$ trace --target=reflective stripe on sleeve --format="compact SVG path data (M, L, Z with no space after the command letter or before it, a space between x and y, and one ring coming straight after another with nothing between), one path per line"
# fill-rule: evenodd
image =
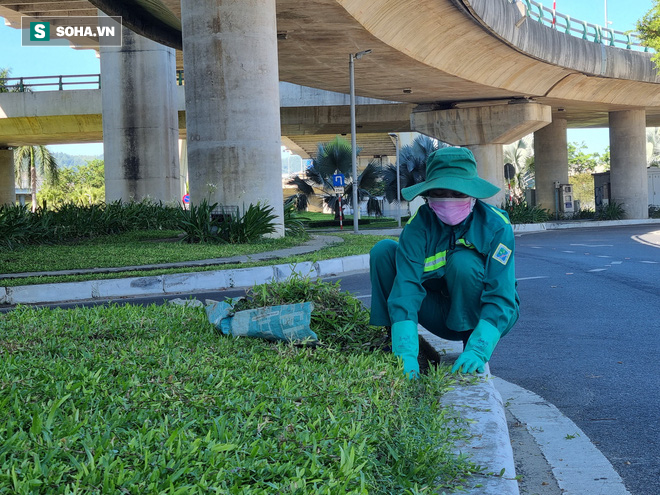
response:
M446 265L446 251L443 251L425 259L424 272L428 272L436 270Z

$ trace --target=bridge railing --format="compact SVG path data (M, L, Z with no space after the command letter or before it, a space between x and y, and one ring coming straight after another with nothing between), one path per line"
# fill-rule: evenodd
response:
M100 74L84 74L82 75L35 76L31 77L14 77L0 78L0 88L4 88L7 91L15 91L19 92L49 90L57 89L58 90L71 89L72 86L87 86L74 89L100 89L101 85L101 81Z
M520 3L524 4L526 16L557 30L562 30L564 33L597 43L629 49L634 49L642 51L649 52L649 48L642 45L641 41L636 33L632 32L624 32L579 20L558 12L534 0L508 0L510 4Z

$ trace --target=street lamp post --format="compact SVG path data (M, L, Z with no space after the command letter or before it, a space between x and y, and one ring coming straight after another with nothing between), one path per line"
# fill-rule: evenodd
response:
M401 209L400 186L400 177L399 166L400 168L399 159L399 138L398 134L393 133L389 133L390 137L394 138L395 142L396 166L396 177L397 199L397 222L399 229L401 226Z
M352 171L353 181L352 192L353 214L353 227L354 233L358 233L358 213L359 209L358 194L357 158L356 133L355 110L355 93L354 70L354 59L359 59L373 51L371 49L349 54L349 68L350 90L350 112L351 134L352 160Z

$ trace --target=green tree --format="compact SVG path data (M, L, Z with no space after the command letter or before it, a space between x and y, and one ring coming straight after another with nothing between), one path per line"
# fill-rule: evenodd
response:
M20 183L22 178L28 176L30 179L32 194L32 212L36 211L37 207L37 186L39 177L43 178L46 184L55 184L59 181L58 166L54 158L48 149L42 145L37 146L21 146L14 149L14 157L16 181Z
M573 193L574 199L580 201L580 205L581 209L588 208L595 208L595 195L593 174L585 171L584 173L574 174L569 177L569 183L573 185Z
M3 93L8 92L6 80L6 78L8 78L10 74L10 70L6 68L0 68L0 93Z
M599 162L602 167L606 170L610 170L610 148L611 147L607 146L604 153L601 155L597 154L598 156Z
M636 29L643 45L655 50L656 54L652 58L658 68L660 65L660 0L653 0L653 6L636 24Z
M339 219L339 202L332 183L332 175L336 173L342 173L346 179L345 189L342 198L342 204L353 206L353 199L352 194L354 183L358 190L358 202L368 199L368 205L373 205L371 191L377 184L380 179L380 164L373 159L355 180L352 176L352 149L351 144L337 135L333 140L327 143L319 143L316 155L306 173L306 177L294 176L287 184L297 186L298 192L294 197L299 210L306 208L310 196L314 194L314 186L324 190L323 200L325 204L335 212L335 217Z
M105 201L104 167L104 161L99 159L94 159L76 168L68 167L64 167L59 170L59 183L52 185L45 185L39 190L38 201L45 201L50 207L56 207L65 203L84 204L97 204Z
M7 68L0 68L0 93L15 92L20 92L18 85L11 85L7 80L10 76L11 70Z
M596 153L589 154L584 152L588 146L583 142L579 144L575 142L570 142L568 145L568 158L569 168L572 174L579 174L587 172L593 172L599 164L600 156Z
M448 144L440 142L425 135L421 135L416 137L412 144L403 146L400 150L399 155L399 184L401 189L414 185L425 180L426 174L426 163L428 155L439 148L448 147ZM383 168L382 173L382 179L384 183L384 193L386 200L390 203L397 201L397 169L396 164L391 164Z

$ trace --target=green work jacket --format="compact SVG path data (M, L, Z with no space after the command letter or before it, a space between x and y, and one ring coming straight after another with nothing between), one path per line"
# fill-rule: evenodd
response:
M388 301L388 310L392 323L409 320L418 323L418 312L426 293L423 281L444 277L446 261L453 249L474 249L483 256L485 270L479 324L488 323L497 329L502 337L509 331L519 316L519 300L516 288L514 257L514 234L507 213L477 199L472 213L460 224L452 226L442 223L427 204L422 205L405 226L400 236L396 257L396 277Z

